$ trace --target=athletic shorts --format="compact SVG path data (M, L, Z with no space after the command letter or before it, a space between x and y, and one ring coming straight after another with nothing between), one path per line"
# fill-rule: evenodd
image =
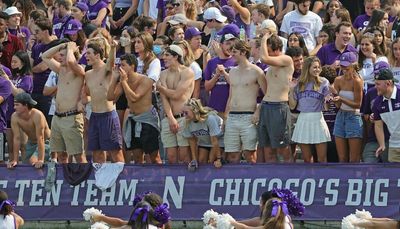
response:
M176 118L179 125L179 129L178 133L175 134L170 131L169 123L167 118L162 119L161 124L161 140L165 148L178 147L176 146L183 147L189 146L188 140L184 137L183 137L182 133L184 129L184 125L186 124L186 119L185 117Z
M288 146L290 142L290 110L287 102L269 102L263 101L261 105L260 117L259 124L259 146L262 147L280 148Z
M134 137L135 135L135 128L136 122L132 119L131 118L132 126L132 136L131 147L126 149L129 149L127 150L141 149L147 154L149 154L155 151L159 150L159 132L156 128L151 125L146 123L142 123L142 129L140 135L140 137Z
M88 151L103 151L120 150L122 147L122 137L120 124L119 119L117 112L114 110L109 112L99 113L92 112L89 122L88 135Z
M84 152L84 142L83 137L84 125L83 114L76 114L78 115L73 115L65 117L59 117L55 115L52 120L52 124L50 142L50 148L52 152L66 152L70 155L80 154Z
M121 94L121 95L116 102L116 110L126 110L128 107L127 99L125 95L125 93Z
M225 127L224 143L225 147L225 152L241 152L242 150L249 151L253 151L256 149L257 141L257 127L252 122L253 114L243 113L233 113L235 114L230 113L228 116Z

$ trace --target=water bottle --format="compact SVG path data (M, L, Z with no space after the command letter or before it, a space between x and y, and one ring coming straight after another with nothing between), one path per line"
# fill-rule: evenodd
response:
M244 26L242 25L240 28L240 36L239 34L240 40L245 41L246 37Z

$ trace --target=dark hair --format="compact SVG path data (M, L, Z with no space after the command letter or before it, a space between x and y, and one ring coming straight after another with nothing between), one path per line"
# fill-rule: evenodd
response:
M31 11L35 10L36 8L35 4L30 0L15 0L13 4L13 6L16 6L18 3L20 6L20 10L22 13L21 21L21 25L26 25L27 23L28 18Z
M35 21L35 24L42 30L47 30L50 36L51 34L52 36L53 26L53 25L51 21L49 20L51 19L45 18L39 18L39 19Z
M134 27L139 31L145 31L145 27L150 28L155 24L156 24L156 21L152 18L148 16L140 15L142 16L138 16L133 23Z
M372 14L368 23L368 25L366 29L371 28L369 27L379 26L380 21L383 19L386 12L380 9L376 9L372 11Z
M7 13L1 12L0 13L0 19L3 19L7 21L10 17Z
M330 0L327 4L325 8L326 10L325 16L323 20L324 23L329 23L330 21L331 15L329 15L328 11L331 4L331 3L335 1L335 2L339 2L340 8L338 9L342 9L343 7L343 6L339 0ZM335 12L336 14L336 11Z
M31 74L31 65L29 55L26 51L19 50L13 55L19 58L22 64L22 67L19 71L18 69L18 74L22 76Z
M376 44L376 48L375 53L381 55L386 55L387 52L386 37L381 27L375 26L374 26L365 30L364 34L368 33L372 33L375 37L375 31L377 31L381 34L382 38L382 43L380 44Z
M274 34L267 40L267 44L272 50L273 51L278 51L276 50L282 51L283 45L282 41L281 40L278 35Z
M47 13L44 10L40 9L36 9L32 11L31 11L29 15L29 17L33 19L33 21L35 21L39 19L40 18L45 18L47 17Z
M77 40L75 42L78 47L79 47L79 51L82 52L84 49L86 42L87 38L85 32L83 30L79 30L77 33ZM70 39L70 35L66 34L65 36L70 40L73 41Z
M154 216L154 209L161 204L162 204L162 198L158 195L154 193L149 193L145 195L144 195L143 199L134 206L134 208L131 213L128 221L128 225L132 226L132 228L139 229L146 229L148 228L148 224L157 224L158 222L154 219L153 214ZM132 220L136 210L144 207L149 209L149 213L144 223L143 220L143 213L140 212L136 220Z
M291 2L293 2L298 5L308 1L312 2L310 1L312 0L294 0Z
M169 38L170 38L172 41L175 33L178 29L182 29L183 31L183 28L178 26L173 26L168 30L168 34L167 32Z
M324 24L321 29L320 32L324 32L328 35L328 39L327 43L331 43L334 42L335 38L335 25L331 24L327 23L329 24Z
M336 69L331 66L327 65L326 65L322 67L322 72L321 70L320 76L326 78L332 86L332 83L333 85L335 79L337 76L337 74Z
M3 205L3 206L0 210L0 214L5 216L4 217L4 218L8 215L12 213L13 209L12 206L8 205ZM6 192L2 190L0 190L0 205L3 201L8 200L8 196Z
M135 67L135 71L138 64L136 63L138 62L136 56L132 54L128 53L126 54L124 54L120 56L120 61L124 60L126 61L128 65L132 66L133 64Z
M303 49L303 55L307 57L308 55L309 57L309 53L307 48L305 42L303 35L298 32L293 32L288 36L288 40L292 35L294 35L298 38L299 42L299 47ZM287 44L287 47L289 47L289 41Z
M304 56L303 53L304 53L302 48L298 47L288 47L286 50L285 54L293 58L294 57Z
M239 50L240 53L244 52L247 59L250 57L250 52L251 48L248 42L241 40L237 39L234 44L233 47L234 49Z
M100 55L100 59L103 60L104 56L104 51L101 47L101 46L95 43L90 43L87 45L87 49L91 48L92 50L93 48L94 54L98 54Z
M0 53L2 53L4 48L2 44L0 42Z
M163 40L162 41L165 46L166 45L170 45L172 43L170 38L168 36L164 35L161 35L156 38L157 39Z
M166 49L165 47L165 52L167 52L173 56L176 57L174 56L178 57L177 59L180 64L184 65L183 57L179 55L179 54L172 50L168 47Z

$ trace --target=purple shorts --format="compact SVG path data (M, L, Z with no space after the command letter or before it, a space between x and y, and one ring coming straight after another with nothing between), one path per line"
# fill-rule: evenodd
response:
M118 150L122 148L122 137L119 119L117 112L114 110L110 112L100 113L91 113L89 124L88 133L88 146L87 151L105 151Z

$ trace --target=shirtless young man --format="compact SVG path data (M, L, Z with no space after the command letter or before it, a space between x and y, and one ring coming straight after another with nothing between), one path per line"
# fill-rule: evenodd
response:
M50 141L51 151L56 153L60 163L68 163L68 158L72 155L75 159L77 163L87 163L86 157L84 153L83 134L83 127L84 123L83 116L83 106L80 100L81 90L83 85L85 73L83 67L78 64L77 57L78 48L74 42L69 42L60 44L46 51L42 56L43 60L51 70L57 73L59 77L58 80L56 96L56 109L55 114L52 120L52 133ZM54 57L59 52L60 57L57 61Z
M189 144L186 138L183 137L182 133L185 123L185 116L183 112L184 105L191 96L194 88L194 74L191 69L183 65L183 51L178 45L171 45L164 51L164 61L167 69L161 72L160 79L157 84L157 90L160 92L163 105L166 116L161 123L161 139L163 144L167 151L167 157L169 163L185 162L186 163L190 162Z
M127 152L125 156L125 160L128 164L132 159L131 156L133 152L133 160L137 163L144 164L144 153L149 154L152 163L161 164L161 159L158 151L159 147L159 142L158 140L160 132L159 120L157 110L152 104L152 90L153 80L146 76L136 73L135 69L137 65L137 58L132 54L125 54L120 57L120 68L114 68L112 81L107 96L109 100L114 100L122 95L123 90L127 99L130 112L124 126L123 132L125 143L127 147Z
M112 81L112 69L114 65L115 57L115 52L116 42L113 41L107 63L103 63L104 51L98 44L92 43L88 44L86 54L87 64L92 66L91 70L87 71L85 76L86 82L86 92L91 98L92 111L90 119L88 133L89 133L87 150L93 152L93 161L97 163L106 163L106 151L110 153L113 162L124 162L124 157L122 151L122 138L119 118L114 106L113 101L107 99L107 93Z
M28 142L26 145L26 156L21 161L32 164L36 168L42 168L45 160L49 158L50 148L48 144L48 140L50 137L50 130L46 121L46 119L42 112L32 107L38 103L32 99L30 94L23 92L24 93L17 94L14 99L14 105L15 111L12 115L11 120L11 127L14 134L13 139L13 160L8 163L8 168L12 168L16 166L18 162L18 153L20 149L21 142L20 141L21 136L20 129L28 136Z
M266 74L267 85L267 90L263 99L261 107L259 126L259 146L264 148L264 154L265 162L277 162L277 153L281 154L285 162L291 162L292 159L288 145L290 144L290 110L288 104L288 99L289 87L294 70L292 58L289 56L282 54L282 42L277 35L265 34L261 42L261 61L270 66Z
M245 41L237 40L233 46L232 55L238 65L229 72L230 86L230 91L226 111L228 117L226 121L224 141L228 162L237 163L240 161L241 151L243 151L247 162L256 163L256 159L257 129L256 124L259 118L259 110L257 107L257 98L260 87L265 94L266 88L266 82L264 72L257 66L249 62L250 52L251 48Z

